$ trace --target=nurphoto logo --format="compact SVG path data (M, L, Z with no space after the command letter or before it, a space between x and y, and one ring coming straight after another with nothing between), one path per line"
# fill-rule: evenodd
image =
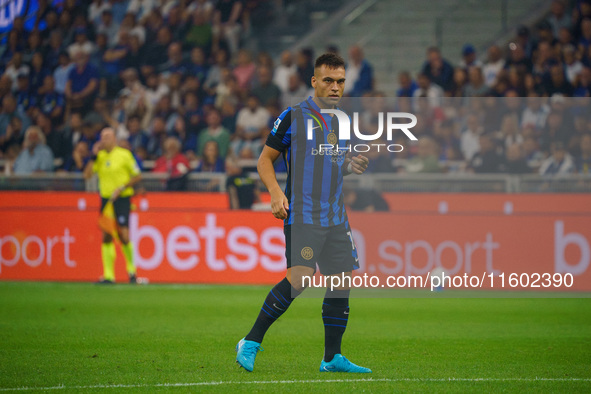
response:
M332 129L327 137L328 144L319 144L319 149L312 149L312 155L322 155L341 156L348 152L367 152L374 148L379 152L381 148L385 148L389 152L395 153L403 151L403 146L399 144L385 144L381 143L363 144L354 144L346 146L338 146L338 140L351 140L351 122L349 116L344 112L338 109L321 109L320 114L333 114L336 118L338 122L339 134L338 138ZM402 112L378 112L378 130L373 134L363 134L359 129L359 112L353 112L353 132L357 139L363 141L375 141L381 138L385 129L387 141L392 141L394 137L394 131L399 130L403 132L409 140L414 141L418 140L416 136L409 130L418 124L416 116L410 113ZM327 130L328 126L321 116L312 116L313 119L308 119L306 126L308 140L313 140L315 130L319 129L323 130L323 123ZM398 123L405 119L411 120L406 123ZM314 121L318 124L314 127Z

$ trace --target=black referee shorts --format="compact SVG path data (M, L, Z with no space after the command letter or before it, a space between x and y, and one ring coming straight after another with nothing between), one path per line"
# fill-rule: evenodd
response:
M129 218L131 207L130 197L119 197L113 202L113 206L115 214L115 218L117 223L119 227L129 227ZM101 197L101 207L100 212L102 212L109 199Z
M344 223L336 226L326 227L308 224L299 224L285 225L284 230L286 245L286 251L287 267L298 266L306 266L316 269L316 263L323 275L333 275L351 271L359 268L357 252L349 225Z

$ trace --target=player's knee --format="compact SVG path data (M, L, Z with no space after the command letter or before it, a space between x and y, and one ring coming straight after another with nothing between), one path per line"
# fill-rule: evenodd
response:
M103 233L103 243L109 243L113 242L113 238L111 234Z

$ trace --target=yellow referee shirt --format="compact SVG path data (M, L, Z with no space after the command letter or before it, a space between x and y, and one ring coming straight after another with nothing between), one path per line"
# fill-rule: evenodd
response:
M100 150L97 155L97 158L93 165L93 171L97 173L99 181L99 188L100 196L109 199L115 190L127 184L133 176L140 174L140 170L135 159L129 150L116 146L109 153L105 150ZM128 187L120 193L120 197L127 197L132 196L134 192L132 187Z

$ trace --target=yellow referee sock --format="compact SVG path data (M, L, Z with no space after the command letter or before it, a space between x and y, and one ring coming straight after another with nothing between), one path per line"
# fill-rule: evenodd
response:
M103 271L103 279L113 281L115 280L115 273L114 268L116 256L116 251L114 243L110 242L111 243L102 243L101 251L102 253Z
M133 247L131 242L126 243L128 244L121 244L122 250L125 258L126 264L126 268L129 275L135 275L136 271L136 270L133 259Z

